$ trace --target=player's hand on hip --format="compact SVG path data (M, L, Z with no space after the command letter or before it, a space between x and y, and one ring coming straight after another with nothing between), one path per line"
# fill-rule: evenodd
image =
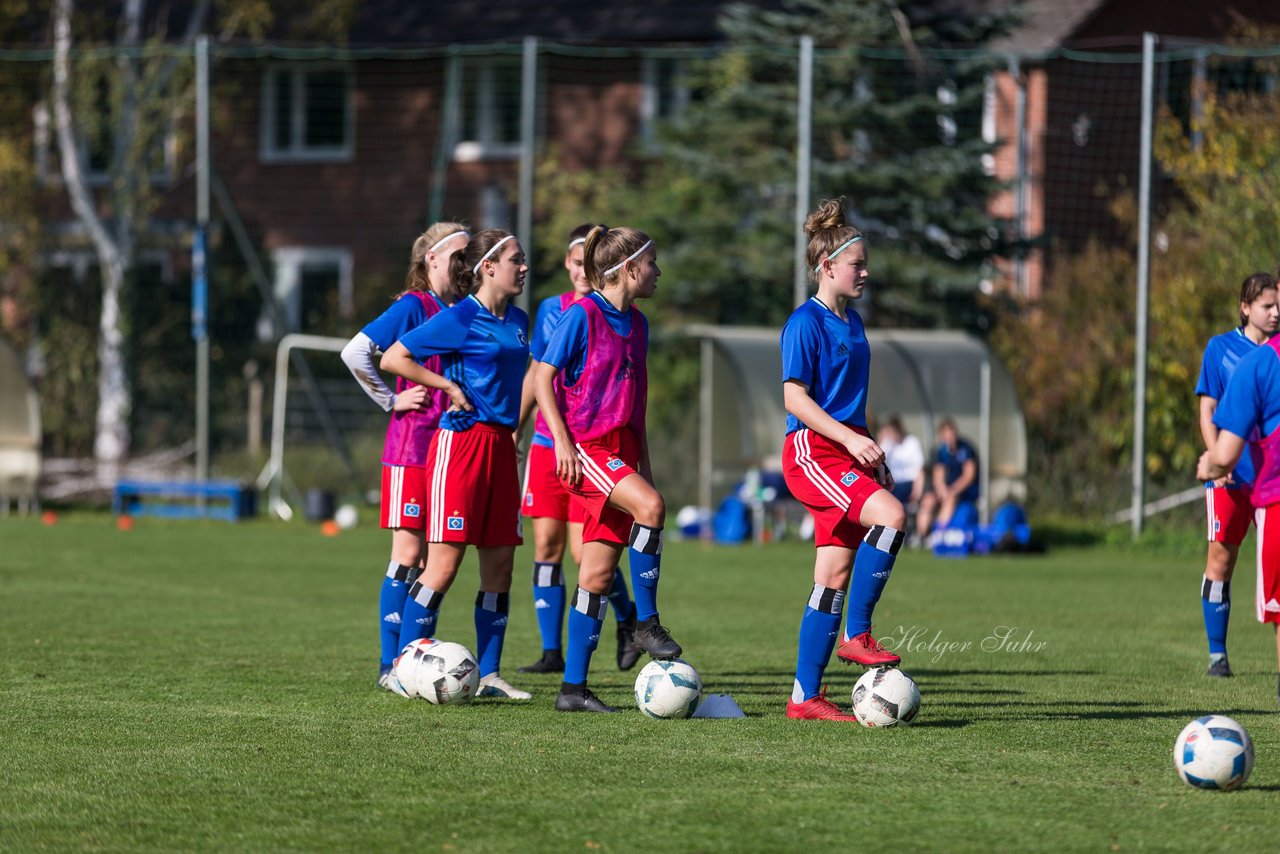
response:
M888 491L892 491L896 484L894 477L888 467L882 463L875 471L875 480Z
M414 386L396 395L393 407L394 411L399 412L418 411L422 409L427 399L427 388L420 386Z
M1209 452L1205 451L1201 456L1198 461L1196 472L1196 478L1201 481L1216 481L1214 468L1209 459Z
M459 385L452 383L447 387L446 392L450 398L453 406L462 411L472 411L474 408Z
M873 471L878 467L884 464L885 459L883 450L871 439L853 432L850 437L843 443L850 454L856 461L869 470Z

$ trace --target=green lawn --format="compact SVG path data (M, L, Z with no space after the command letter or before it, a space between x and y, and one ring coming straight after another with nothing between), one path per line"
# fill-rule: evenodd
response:
M139 522L132 532L116 531L106 517L84 515L47 527L29 519L0 521L0 850L58 849L783 851L816 848L911 850L1276 850L1280 741L1273 639L1252 617L1252 559L1242 561L1231 640L1235 680L1207 680L1198 599L1201 560L1114 550L1063 550L1040 557L944 561L904 554L877 612L877 634L917 633L903 664L920 685L924 703L916 726L888 731L785 719L798 622L811 582L812 549L793 544L731 549L670 542L665 555L661 612L711 692L733 694L748 719L654 722L633 709L630 675L614 670L611 616L592 681L601 698L628 711L614 716L560 715L551 710L557 679L514 674L537 654L525 549L519 555L505 673L536 694L533 703L436 707L376 690L375 602L388 546L383 534L365 527L328 540L306 525ZM1184 723L1208 712L1229 714L1251 730L1257 765L1245 790L1227 794L1194 791L1175 778L1170 752ZM443 610L439 636L472 646L473 564L469 562ZM857 672L836 664L828 671L832 696L846 703ZM1004 626L1021 649L982 648Z

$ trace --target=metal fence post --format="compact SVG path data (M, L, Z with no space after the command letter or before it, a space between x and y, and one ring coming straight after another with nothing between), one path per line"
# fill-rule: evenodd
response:
M519 169L519 201L516 232L524 251L529 270L527 274L524 289L517 299L517 304L527 312L530 305L530 295L533 284L533 244L532 225L534 150L535 145L538 39L535 35L524 38L523 47L521 102L521 139Z
M1140 536L1144 526L1145 482L1145 432L1148 329L1151 169L1153 126L1154 54L1156 35L1148 32L1143 35L1139 193L1139 218L1137 244L1137 263L1135 343L1134 441L1132 479L1132 532L1135 539Z
M209 369L210 345L208 335L208 309L207 234L210 211L209 41L207 34L197 37L195 48L196 72L196 172L197 197L196 226L193 234L192 255L193 275L192 324L197 353L196 390L196 479L200 481L208 480L210 447L209 428Z
M799 38L799 83L797 105L797 118L796 189L793 305L799 307L807 299L807 264L805 258L807 243L804 232L804 223L809 211L811 186L813 69L813 36L805 35Z

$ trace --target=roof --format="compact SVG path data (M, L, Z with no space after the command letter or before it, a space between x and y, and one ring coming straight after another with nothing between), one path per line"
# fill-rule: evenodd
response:
M1022 56L1043 54L1057 49L1100 7L1109 0L1023 0L1020 7L1023 23L1006 37L995 41L990 48L995 52L1016 54Z

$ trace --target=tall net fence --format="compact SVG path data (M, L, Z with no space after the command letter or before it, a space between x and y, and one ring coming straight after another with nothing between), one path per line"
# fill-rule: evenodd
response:
M534 260L527 306L569 287L563 263L569 229L584 220L641 226L656 239L663 271L657 298L644 307L655 327L651 417L655 466L675 501L696 496L697 346L680 335L688 323L779 325L798 295L797 206L840 195L871 247L872 285L859 308L873 326L958 327L995 336L1005 301L1034 302L1078 285L1088 264L1106 262L1121 323L1130 323L1142 78L1140 54L1060 52L1031 59L977 52L804 51L799 44L749 50L600 48L530 42L420 50L343 50L211 45L208 94L211 145L206 163L197 158L197 88L192 50L154 49L138 64L142 109L125 114L110 51L84 51L73 56L72 130L86 185L111 235L132 247L119 324L132 400L129 419L132 453L143 454L193 440L196 360L191 334L191 248L200 173L210 175L209 298L211 450L216 472L251 477L266 461L276 346L290 332L348 339L402 291L413 239L439 218L517 230ZM89 228L72 207L61 163L50 54L11 51L0 54L6 86L2 167L15 191L5 200L7 335L16 340L45 400L46 453L70 457L92 453L102 298L101 258ZM1195 122L1239 96L1268 97L1275 87L1275 50L1198 46L1157 55L1157 155L1154 205L1158 224L1189 197L1177 174L1215 129ZM359 390L334 353L311 352L294 364L287 436L292 446L331 454L336 424L358 465L299 465L298 486L376 487L377 451L385 417ZM1276 249L1269 234L1222 261L1217 309L1201 308L1198 328L1229 323L1232 283L1256 266L1275 266ZM1049 421L1054 399L1040 394L1043 381L1011 365L1034 425ZM1106 424L1120 453L1132 426L1118 410ZM117 145L132 128L136 153L121 159ZM1098 489L1121 489L1124 479L1111 472ZM129 191L138 201L128 218L120 213ZM1156 229L1157 256L1173 232ZM1132 352L1108 354L1127 370ZM808 116L810 148L798 146ZM1172 153L1181 131L1187 157Z

